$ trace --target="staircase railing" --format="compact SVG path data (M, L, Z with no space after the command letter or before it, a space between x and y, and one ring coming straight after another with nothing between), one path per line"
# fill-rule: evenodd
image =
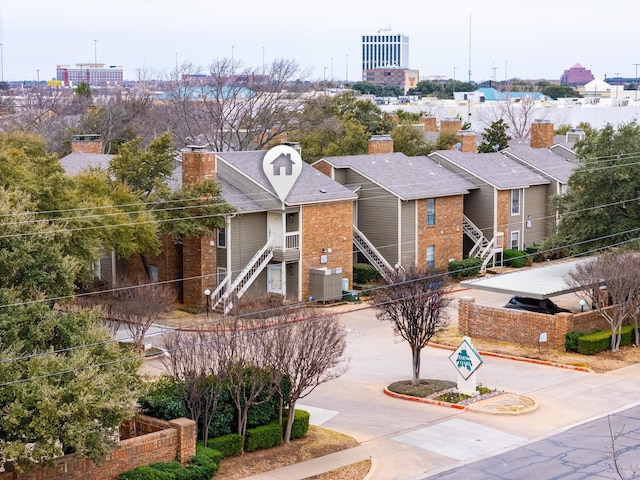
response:
M361 231L353 224L353 242L356 247L374 267L386 281L391 281L391 274L394 270L393 268Z
M266 244L255 254L236 278L220 297L213 306L212 309L227 314L233 307L233 302L237 299L241 298L265 267L273 257L272 245L274 237L270 237Z

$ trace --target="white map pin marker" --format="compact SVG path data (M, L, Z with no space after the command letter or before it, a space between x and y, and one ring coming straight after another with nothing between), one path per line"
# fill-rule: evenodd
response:
M283 145L279 145L268 150L263 159L263 169L265 174L281 201L284 201L300 174L302 169L302 160L300 155L297 150L289 146Z

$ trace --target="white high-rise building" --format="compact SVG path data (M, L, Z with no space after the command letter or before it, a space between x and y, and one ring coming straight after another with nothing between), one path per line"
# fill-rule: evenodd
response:
M379 30L377 34L373 35L362 35L362 71L381 68L388 68L409 69L409 37L401 34L394 34L387 30Z

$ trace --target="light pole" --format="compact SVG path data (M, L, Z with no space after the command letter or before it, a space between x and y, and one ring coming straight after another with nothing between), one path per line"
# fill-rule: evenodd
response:
M620 72L615 72L616 77L619 84L620 78ZM616 91L615 96L616 100L618 97L618 89L619 85L616 85L615 87Z
M637 94L639 85L638 82L638 67L640 64L636 63L632 65L636 66L635 67L635 75L636 85L635 100L637 100ZM1 49L1 45L0 43L0 47Z
M209 301L211 293L212 292L208 289L205 289L203 293L204 293L205 297L205 310L206 322L210 321L209 320Z
M350 55L346 54L346 73L345 78L346 76L346 81L348 84L348 60L349 56Z

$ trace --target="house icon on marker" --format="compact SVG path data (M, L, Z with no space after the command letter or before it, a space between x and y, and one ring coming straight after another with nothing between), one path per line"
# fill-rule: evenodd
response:
M282 153L270 163L273 167L273 175L280 175L283 168L285 169L285 176L293 176L293 166L295 162L291 159L291 155Z

